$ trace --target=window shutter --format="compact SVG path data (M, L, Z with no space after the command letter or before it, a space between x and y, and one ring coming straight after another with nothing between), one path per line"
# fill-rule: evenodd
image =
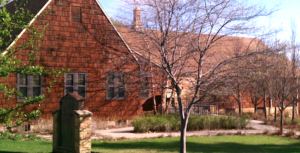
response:
M80 7L72 6L71 8L71 12L72 22L75 23L81 23L81 8Z

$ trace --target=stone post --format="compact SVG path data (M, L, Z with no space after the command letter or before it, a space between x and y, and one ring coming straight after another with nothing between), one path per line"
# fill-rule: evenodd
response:
M76 153L84 153L91 152L91 119L92 113L86 110L76 110L74 111L75 115L75 147Z
M84 107L84 98L76 93L68 94L61 99L60 106L60 110L53 112L53 153L86 153L91 152L91 119L92 113L86 110L82 110Z

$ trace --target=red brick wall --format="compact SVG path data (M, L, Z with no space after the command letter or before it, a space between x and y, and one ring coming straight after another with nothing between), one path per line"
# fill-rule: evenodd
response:
M82 71L87 72L87 99L85 102L85 108L93 112L97 116L103 118L115 118L124 119L139 115L142 110L142 101L139 96L139 86L137 74L139 69L137 63L131 55L123 42L105 16L103 12L97 4L95 0L73 0L63 1L53 0L44 11L44 13L49 12L49 14L42 18L38 18L34 23L37 28L41 29L47 24L49 24L39 50L35 65L43 66L47 69L69 69L72 71ZM121 71L126 72L126 93L127 95L126 100L106 100L106 88L105 76L107 71ZM59 109L59 101L64 95L64 77L60 76L52 89L51 93L47 93L46 87L42 88L46 96L46 100L40 103L44 117L51 117L53 111ZM72 23L70 15L70 6L80 6L82 15L82 23ZM0 107L7 107L14 106L18 103L15 97L10 99L5 98L0 93ZM17 58L22 60L23 63L27 63L28 59L27 54L32 50L23 50L17 54ZM15 76L4 79L3 77L2 82L8 82L12 87L16 87L17 80ZM18 41L20 43L30 36L26 31ZM48 85L50 81L54 81L52 77L46 77L44 80L44 86ZM37 106L29 106L29 109Z
M218 108L221 109L239 109L238 104L235 98L233 97L229 97L229 98L224 100L225 103L219 104L218 103ZM254 108L254 106L251 102L251 97L250 93L246 93L243 95L242 104L242 108ZM258 104L257 108L261 108L264 107L263 98L262 96L257 103L258 103ZM267 97L266 106L267 107L269 107L270 103L269 104L269 100ZM272 107L274 107L274 101L272 104Z

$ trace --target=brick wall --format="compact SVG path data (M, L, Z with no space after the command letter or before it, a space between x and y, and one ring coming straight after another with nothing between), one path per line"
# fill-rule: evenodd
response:
M45 17L36 19L34 23L37 28L41 29L47 24L49 24L39 50L35 63L33 64L43 66L47 69L69 69L72 71L80 71L87 72L87 99L85 103L85 109L89 110L96 116L108 119L124 119L131 118L140 114L142 110L141 106L143 101L139 96L139 83L137 83L139 79L137 75L139 70L136 62L129 52L125 45L96 2L96 0L52 0L43 13L49 13ZM44 117L51 117L51 113L55 110L59 109L59 101L64 95L64 76L59 77L51 90L51 93L47 93L46 87L53 79L52 75L44 78L44 86L43 91L46 96L45 101L41 102L42 112ZM126 72L126 100L106 100L106 84L105 77L107 71L121 71ZM70 11L72 6L77 6L81 7L82 19L82 23L71 23ZM0 107L9 107L17 105L16 96L8 100L0 93ZM28 63L28 59L27 54L32 50L23 50L17 54L17 58L22 59L22 63ZM8 82L12 87L16 87L16 74L10 77L1 79L2 82ZM18 43L23 42L30 36L27 30L17 42ZM36 105L28 107L28 110L38 106Z

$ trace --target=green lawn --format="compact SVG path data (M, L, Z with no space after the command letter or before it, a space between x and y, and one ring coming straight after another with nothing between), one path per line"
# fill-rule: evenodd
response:
M203 152L206 153L230 153L234 152L243 153L247 153L251 152L256 153L260 152L265 153L293 153L300 152L300 140L285 138L269 136L214 136L210 137L187 137L187 151L193 153ZM113 153L117 152L121 153L125 152L129 153L133 152L136 153L140 153L169 152L177 152L179 149L179 138L162 138L160 139L134 140L127 141L123 140L121 141L109 142L93 141L92 146L92 150L95 152L99 152L104 153L108 152ZM22 141L0 140L0 152L52 152L52 143L49 141Z

